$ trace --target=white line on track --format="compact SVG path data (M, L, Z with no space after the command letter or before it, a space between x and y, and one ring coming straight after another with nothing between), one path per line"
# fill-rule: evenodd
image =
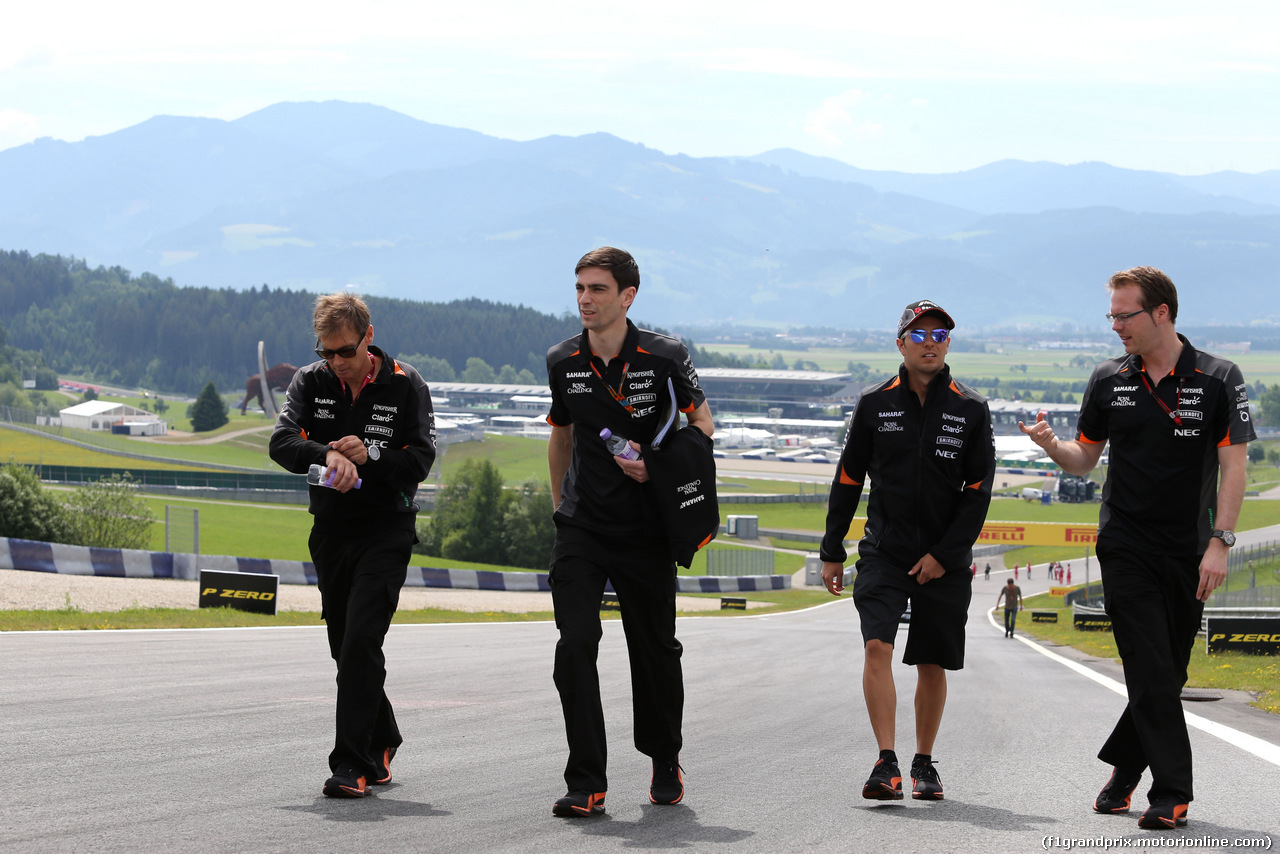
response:
M1280 746L1184 710L1184 716L1189 725L1229 743L1280 767ZM1037 652L1062 665L1127 698L1127 691L1124 684L1053 652L1022 635L1015 634L1014 638ZM995 608L987 611L988 620L993 627L1003 631L1003 626L995 620Z

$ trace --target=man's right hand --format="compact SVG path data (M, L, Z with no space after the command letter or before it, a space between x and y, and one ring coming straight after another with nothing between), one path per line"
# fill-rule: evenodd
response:
M1036 445L1048 451L1056 441L1056 436L1051 426L1046 419L1047 413L1043 410L1038 413L1035 423L1029 427L1021 421L1017 422L1021 432L1029 436Z
M839 562L829 561L823 561L821 575L824 584L830 593L835 596L839 596L844 588L843 580L844 570L843 564Z

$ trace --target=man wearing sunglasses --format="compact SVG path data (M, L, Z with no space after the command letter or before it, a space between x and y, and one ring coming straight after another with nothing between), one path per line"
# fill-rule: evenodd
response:
M403 741L384 689L386 673L382 646L404 584L415 534L416 491L435 459L434 415L428 387L416 370L372 345L374 331L366 303L353 293L341 292L317 298L313 319L319 360L296 371L270 442L270 457L290 472L305 474L313 463L326 467L326 486L310 486L310 510L315 520L308 544L316 572L331 655L337 663L336 739L329 760L331 773L322 792L331 797L362 798L369 784L382 785L391 782L390 761Z
M834 596L844 591L845 538L868 478L871 482L865 534L859 543L853 599L860 618L864 643L863 690L879 756L862 791L864 799L902 800L902 777L894 747L897 699L892 670L893 650L900 620L910 602L911 617L902 661L917 668L916 709L916 753L911 764L912 798L941 801L945 795L931 755L946 701L946 671L962 669L972 580L972 547L986 518L994 476L994 440L987 400L951 377L946 361L954 321L932 301L922 300L906 306L897 326L897 346L904 359L897 376L864 389L851 419L846 444L831 488L825 534L820 549L823 582Z
M1131 796L1148 767L1153 777L1139 827L1158 830L1184 825L1192 795L1192 754L1180 697L1205 601L1224 580L1246 482L1246 443L1255 439L1244 380L1237 365L1198 350L1174 328L1178 310L1177 289L1165 273L1149 266L1114 273L1107 285L1111 295L1108 319L1126 354L1098 365L1086 386L1074 440L1059 440L1047 421L1019 425L1064 471L1083 476L1094 470L1108 441L1111 445L1097 544L1106 607L1123 664L1129 701L1098 756L1114 770L1093 804L1095 812L1129 813Z

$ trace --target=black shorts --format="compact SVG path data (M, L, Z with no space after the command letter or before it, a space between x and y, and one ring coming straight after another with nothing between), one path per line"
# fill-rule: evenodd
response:
M894 646L900 618L910 602L912 610L903 662L908 665L935 664L949 670L962 670L965 650L965 628L972 590L969 570L953 570L921 586L904 568L889 564L880 558L865 558L858 559L852 598L859 613L864 643L874 638Z

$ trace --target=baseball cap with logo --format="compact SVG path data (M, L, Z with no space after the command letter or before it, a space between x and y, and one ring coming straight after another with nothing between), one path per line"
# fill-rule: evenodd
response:
M897 337L901 338L908 327L920 317L927 314L936 314L942 319L947 330L955 329L955 323L946 311L930 300L920 300L909 304L904 310L897 325Z

